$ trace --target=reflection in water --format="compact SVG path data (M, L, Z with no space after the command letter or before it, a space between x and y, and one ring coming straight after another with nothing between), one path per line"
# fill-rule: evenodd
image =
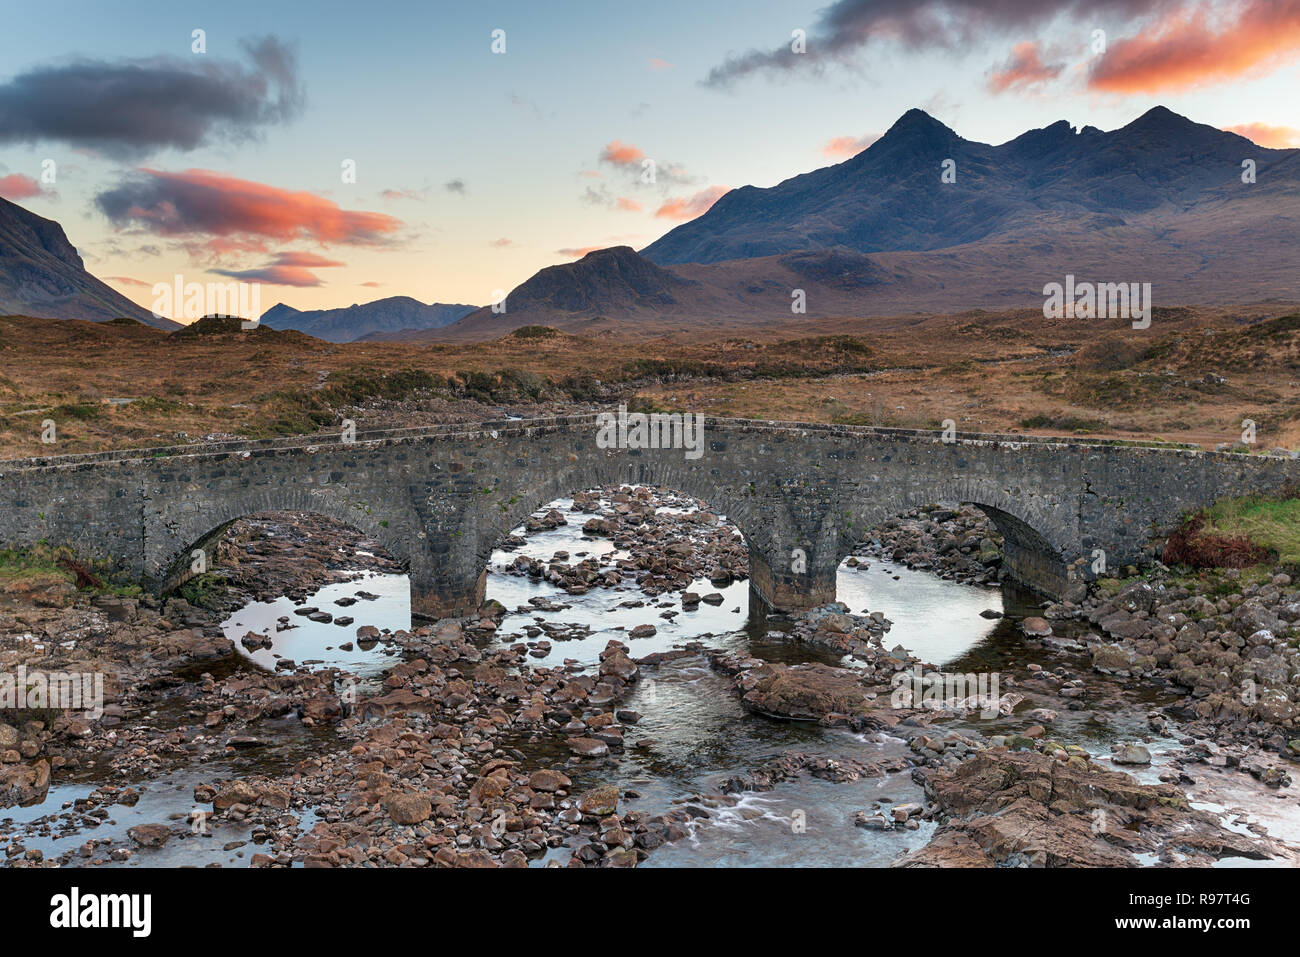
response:
M888 561L867 559L855 569L842 564L837 576L837 598L856 613L882 612L893 624L882 640L887 649L900 645L925 661L942 666L968 652L971 647L991 637L997 627L997 621L981 618L980 613L989 609L1000 613L1004 611L1001 589L959 583Z
M253 602L229 616L222 625L224 633L233 640L239 653L267 670L274 670L279 659L289 659L300 665L310 662L313 668L331 666L345 668L359 675L375 674L392 664L381 645L358 642L356 635L359 626L372 625L382 631L409 629L411 625L409 578L405 575L372 573L355 580L327 585L312 595L304 605L284 597L271 602ZM294 612L305 607L315 607L334 616L354 618L353 623L343 626L333 623L314 622ZM250 631L270 636L272 648L250 651L240 640ZM344 607L334 603L341 598L357 598L355 604ZM276 632L281 617L286 617L291 628ZM378 596L372 600L357 597L358 591ZM338 646L352 643L351 651Z

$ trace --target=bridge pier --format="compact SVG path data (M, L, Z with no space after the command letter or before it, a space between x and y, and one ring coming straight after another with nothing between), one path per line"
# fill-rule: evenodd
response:
M1039 593L1048 598L1059 601L1080 601L1087 593L1087 583L1078 573L1078 565L1068 565L1058 556L1033 547L1028 547L1004 537L1003 564L1010 579Z
M1003 566L1007 577L1053 600L1079 601L1086 595L1086 584L1081 575L1082 559L1076 559L1072 564L1036 530L1014 516L998 508L980 505L1003 537Z
M774 611L793 612L814 608L836 600L837 567L827 568L812 564L808 559L805 571L797 572L795 568L804 567L791 560L791 556L781 556L775 564L751 547L749 558L751 602L755 600Z
M410 580L412 617L431 620L466 617L475 614L484 601L487 572L486 567L478 570L477 576L456 580L449 580L445 578L426 578L412 573Z

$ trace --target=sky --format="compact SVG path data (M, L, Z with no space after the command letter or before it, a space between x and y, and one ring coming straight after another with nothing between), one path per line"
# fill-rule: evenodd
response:
M0 195L62 224L90 271L148 309L157 282L260 282L262 307L333 308L395 295L485 305L541 269L613 244L642 248L678 224L701 214L730 187L771 186L797 174L851 158L912 107L924 109L967 139L996 144L1059 120L1114 130L1159 103L1198 122L1235 130L1266 146L1300 146L1300 0L844 0L804 3L797 0L660 0L653 4L594 2L260 2L44 2L38 8L0 0Z

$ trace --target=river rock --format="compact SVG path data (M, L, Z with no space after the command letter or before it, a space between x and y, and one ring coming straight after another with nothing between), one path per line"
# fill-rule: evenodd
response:
M1092 667L1097 671L1104 673L1116 673L1127 674L1132 663L1129 653L1119 645L1099 645L1093 649Z
M605 742L587 737L571 737L565 741L572 752L578 756L591 758L608 756L610 747Z
M1124 746L1111 757L1115 764L1135 765L1149 765L1151 761L1151 754L1145 746L1138 744L1129 744Z
M407 826L419 824L429 819L432 813L432 806L429 798L422 794L410 793L392 793L385 799L384 806L385 810L393 821L398 824Z
M943 823L932 842L936 850L921 849L896 862L894 866L1014 866L1138 866L1137 854L1153 854L1175 843L1184 857L1206 864L1226 855L1265 859L1278 850L1269 842L1228 831L1214 815L1189 808L1185 796L1172 784L1142 785L1123 772L1101 769L1081 756L1063 762L1047 754L991 748L980 751L956 767L921 771L927 800L936 804Z
M577 807L584 816L600 818L606 817L616 812L619 799L619 791L617 787L612 785L605 785L583 792L577 800Z
M132 841L141 847L156 848L164 846L171 836L170 829L164 824L139 824L129 828L127 832Z
M529 778L528 786L536 791L553 792L569 789L572 785L570 778L561 772L554 770L545 769L534 772Z
M798 720L817 720L829 723L855 723L866 717L871 709L866 688L857 672L818 663L809 663L791 666L769 663L742 676L742 682L749 685L742 695L742 702L752 709L768 715Z
M212 800L214 810L225 810L238 804L251 805L256 803L260 795L258 789L248 782L237 780L229 783L217 790Z

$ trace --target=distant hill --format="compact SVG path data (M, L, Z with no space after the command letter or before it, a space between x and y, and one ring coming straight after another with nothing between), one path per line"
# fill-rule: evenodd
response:
M350 342L378 335L440 328L450 324L473 312L478 307L461 304L424 304L411 297L397 296L337 309L301 311L280 303L265 312L260 319L261 324L276 330L295 330L332 342Z
M158 328L176 329L178 324L166 319L155 318L152 313L120 294L86 271L83 261L59 224L39 216L7 200L0 199L0 314L28 315L36 317L101 321L127 317Z
M304 334L290 330L276 330L261 323L252 328L245 329L243 325L244 321L238 315L206 315L180 328L170 334L170 338L177 340L186 340L225 337L252 336L283 344L310 344L313 340Z
M1300 151L1263 149L1238 135L1195 122L1157 106L1123 128L1106 133L1091 126L1076 130L1063 120L996 146L966 140L919 108L908 111L872 146L846 162L794 177L770 188L744 187L725 194L707 213L670 231L641 252L657 264L710 263L816 249L843 248L865 253L934 250L997 239L1059 236L1126 225L1144 214L1160 213L1175 219L1210 201L1258 197L1263 192L1286 193L1294 203L1299 185L1296 159ZM1239 179L1245 157L1257 161L1257 183L1246 187ZM954 161L955 183L941 183L942 163Z

